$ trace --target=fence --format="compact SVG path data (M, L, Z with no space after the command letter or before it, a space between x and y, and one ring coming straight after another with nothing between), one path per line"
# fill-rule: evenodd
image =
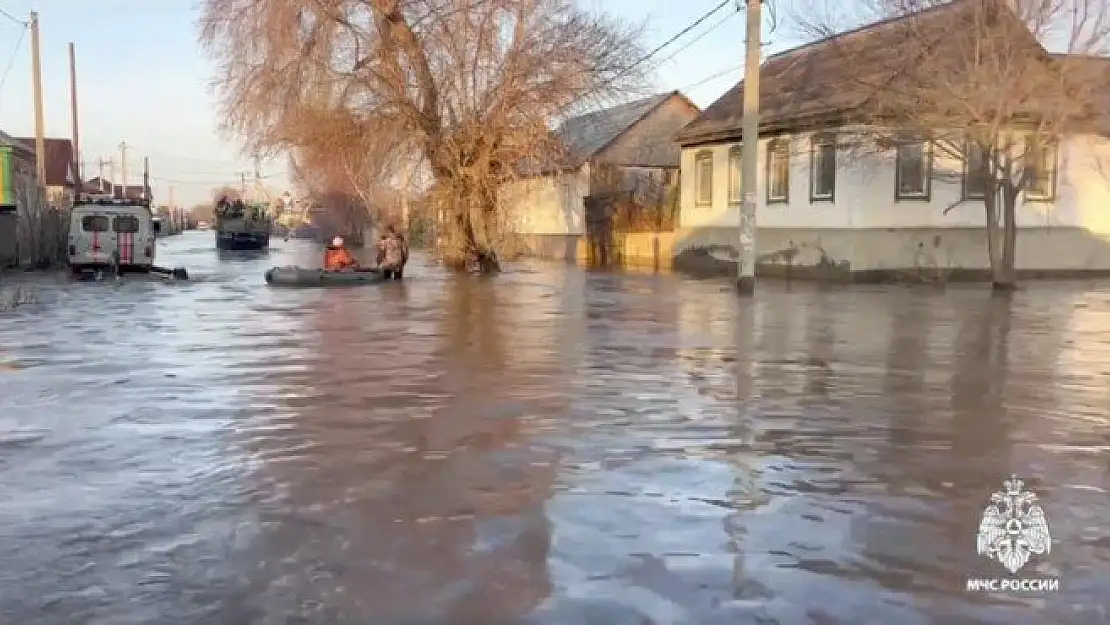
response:
M59 266L65 263L69 216L68 211L51 207L47 202L43 193L34 183L34 178L18 177L11 180L16 209L0 212L0 264L7 266L15 265L45 267Z
M594 266L627 265L639 265L670 266L669 244L660 245L661 235L672 233L677 225L678 205L678 184L665 178L626 174L615 184L599 184L596 180L591 183L594 189L601 188L602 192L596 192L585 199L586 235L587 242L586 251L587 263Z

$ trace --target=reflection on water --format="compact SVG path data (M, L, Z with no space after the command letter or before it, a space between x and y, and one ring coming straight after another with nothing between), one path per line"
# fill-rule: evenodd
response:
M31 277L38 301L0 317L0 612L16 623L817 623L1085 623L1105 622L1107 445L1110 291L1097 285L1034 286L1008 300L972 289L817 288L766 284L754 301L738 300L725 284L647 275L591 274L560 266L532 264L493 280L447 277L418 260L407 280L363 289L265 289L261 274L270 264L315 263L319 251L302 241L279 242L266 254L231 258L212 249L210 232L164 239L160 254L197 277L187 283L134 280L75 285L50 277ZM1034 598L995 598L963 592L967 576L997 576L998 568L975 554L975 531L987 497L1011 471L1027 478L1043 501L1055 541L1051 555L1029 564L1028 575L1059 575L1063 592Z

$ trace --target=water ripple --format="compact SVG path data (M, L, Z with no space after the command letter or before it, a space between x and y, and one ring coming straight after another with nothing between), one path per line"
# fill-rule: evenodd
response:
M160 253L195 276L186 284L139 279L74 285L54 277L17 276L35 291L35 302L0 315L0 611L18 624L254 623L637 623L1105 623L1108 552L1106 407L1110 405L1110 288L1101 284L1034 285L1006 301L976 289L813 288L767 284L754 301L741 302L719 284L648 275L590 274L560 266L530 263L494 280L448 278L417 258L410 280L377 288L297 291L264 288L261 275L268 265L314 262L316 252L294 240L262 255L217 254L208 233L190 233L164 241ZM1039 597L994 597L964 592L968 576L998 576L998 567L974 554L975 533L985 500L1012 471L1028 479L1043 500L1055 541L1051 555L1030 564L1030 575L1060 575L1063 592Z

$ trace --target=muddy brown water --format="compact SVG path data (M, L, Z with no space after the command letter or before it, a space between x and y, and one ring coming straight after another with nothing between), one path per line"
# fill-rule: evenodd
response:
M1036 284L1006 301L976 289L816 288L764 283L754 301L740 301L724 283L651 275L594 273L537 262L490 280L447 277L418 257L403 283L364 288L278 289L264 287L262 272L272 265L316 262L317 251L298 241L278 242L268 254L217 253L210 233L188 233L162 241L161 259L190 268L189 283L135 280L72 284L51 276L14 276L34 299L0 317L0 622L21 624L590 624L781 623L785 624L1100 623L1110 605L1110 454L1110 284ZM1051 553L1033 558L1018 576L1058 578L1059 592L1017 596L966 592L968 577L1008 577L1000 566L976 554L976 531L988 498L1012 472L1026 479L1046 512L1053 540Z

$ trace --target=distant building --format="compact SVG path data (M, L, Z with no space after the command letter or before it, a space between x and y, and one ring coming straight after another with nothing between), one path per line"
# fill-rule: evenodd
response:
M681 159L680 149L673 141L674 134L699 116L700 109L679 91L656 95L567 120L555 133L564 150L563 157L538 175L527 176L501 188L500 201L510 204L516 218L515 229L530 254L574 261L585 256L587 232L587 201L621 191L630 191L650 183L664 187L677 182Z
M56 207L67 207L72 206L75 195L78 176L77 172L76 157L71 140L62 138L48 138L44 139L45 149L44 159L45 179L44 183L47 191L47 200ZM36 140L32 137L19 137L15 139L34 152L36 145Z

